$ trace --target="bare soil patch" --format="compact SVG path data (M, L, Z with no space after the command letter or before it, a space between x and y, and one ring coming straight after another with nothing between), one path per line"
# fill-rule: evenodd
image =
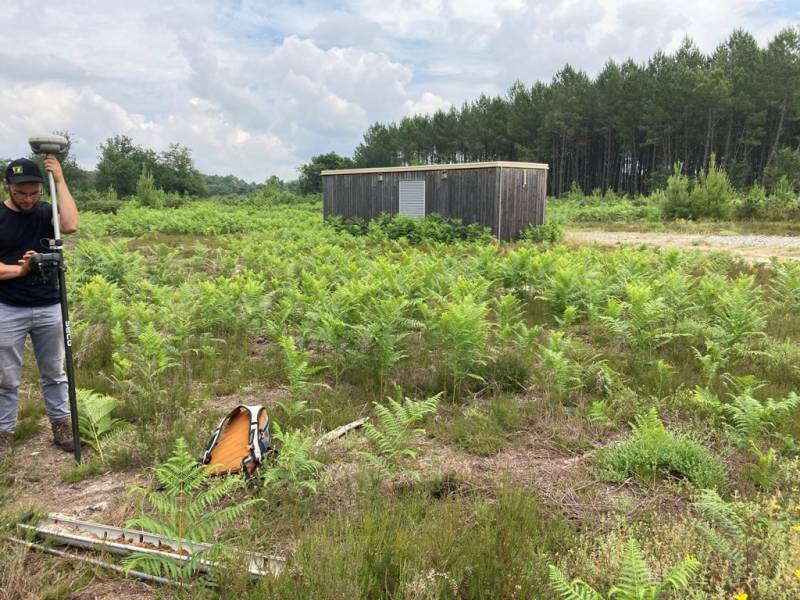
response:
M62 451L52 444L52 437L47 419L43 417L40 430L33 437L17 443L14 454L10 461L7 474L14 482L14 497L6 509L11 514L34 508L49 512L56 512L81 519L85 518L118 525L127 517L124 507L128 489L133 485L142 485L147 481L146 474L130 470L112 471L94 476L75 483L65 483L60 477L75 466L73 454ZM91 449L82 446L82 457L91 457Z
M129 579L113 579L115 580L102 581L94 580L88 586L77 592L70 595L70 600L137 600L148 599L160 596L163 591L155 586L149 585L143 582Z

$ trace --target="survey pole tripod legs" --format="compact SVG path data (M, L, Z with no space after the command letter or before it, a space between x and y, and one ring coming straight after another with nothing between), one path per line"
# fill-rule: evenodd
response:
M48 171L48 176L53 209L54 240L50 240L50 251L57 255L57 262L56 266L60 299L65 356L65 367L68 385L68 393L74 448L74 457L77 464L81 464L81 449L78 418L77 398L75 385L74 362L72 348L71 326L69 316L64 260L63 255L63 241L60 235L60 224L56 191L53 174Z
M70 410L74 449L74 457L77 464L81 463L81 449L78 418L78 412L72 346L72 337L69 316L63 249L63 241L61 237L59 209L55 182L52 172L48 171L48 178L52 207L54 238L48 241L52 259L51 266L56 271L60 298L65 357L65 368L67 377L69 406ZM63 136L45 136L30 138L29 142L34 154L60 154L68 148L68 141Z

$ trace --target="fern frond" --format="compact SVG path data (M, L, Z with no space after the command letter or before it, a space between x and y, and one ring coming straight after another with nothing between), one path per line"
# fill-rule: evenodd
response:
M744 560L744 556L740 549L738 548L714 529L702 523L699 523L694 526L701 536L718 554L736 565L741 565Z
M127 520L125 524L126 528L137 528L143 531L154 533L170 540L175 540L178 536L178 532L171 523L165 522L149 515L142 515Z
M122 563L127 572L138 570L151 574L167 577L176 580L186 580L192 575L192 570L189 563L181 564L167 557L142 553L135 553L123 559Z
M698 492L694 504L708 520L721 529L726 534L739 542L745 542L745 525L744 520L740 517L729 503L722 500L716 491L707 489Z
M394 474L394 468L392 464L380 457L368 452L361 452L360 454L367 462L371 466L385 479L390 479Z
M241 486L243 482L239 476L228 476L215 485L200 493L187 505L186 511L193 519L195 512L199 513L222 499Z
M677 590L684 590L689 588L692 579L697 576L701 569L701 563L694 558L688 558L678 564L670 570L660 584L656 589L654 596L656 598L660 597L661 593L670 589Z
M557 566L549 565L548 570L548 576L551 587L558 593L561 600L604 600L603 596L586 583L579 579L569 582Z
M592 402L588 415L590 420L597 423L608 426L613 424L609 416L610 407L607 401L603 400L596 400Z
M253 499L240 503L231 505L216 511L210 512L191 524L187 532L187 537L199 541L205 541L212 538L217 529L235 521L241 520L245 512L260 502L260 499Z
M630 538L626 544L620 569L619 583L612 591L609 595L615 590L619 590L622 594L637 598L640 594L641 590L653 585L653 579L650 571L642 556L638 541L634 538Z
M169 518L174 518L178 510L178 505L174 498L157 491L139 488L141 494L148 503L153 508L162 515Z
M655 407L651 407L646 413L643 413L636 416L632 425L632 430L635 438L650 432L659 432L665 429L663 422L661 420Z

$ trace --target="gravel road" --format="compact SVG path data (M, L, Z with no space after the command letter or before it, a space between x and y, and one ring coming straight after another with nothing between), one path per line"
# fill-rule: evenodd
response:
M601 246L610 247L622 244L629 245L652 245L670 248L711 252L729 252L741 255L751 262L767 262L774 258L781 260L800 260L800 237L788 236L748 235L682 234L638 232L570 231L565 234L564 242L575 244L590 244L595 243Z

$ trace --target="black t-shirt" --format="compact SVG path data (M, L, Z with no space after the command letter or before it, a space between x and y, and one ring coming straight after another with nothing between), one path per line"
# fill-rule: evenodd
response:
M0 203L0 262L16 266L26 251L33 250L39 253L48 252L47 240L55 237L52 225L52 208L50 204L39 202L30 213L16 212L8 208L4 203ZM46 306L59 303L60 297L56 281L43 282L40 276L30 273L25 276L0 281L0 302L10 305L31 307Z

